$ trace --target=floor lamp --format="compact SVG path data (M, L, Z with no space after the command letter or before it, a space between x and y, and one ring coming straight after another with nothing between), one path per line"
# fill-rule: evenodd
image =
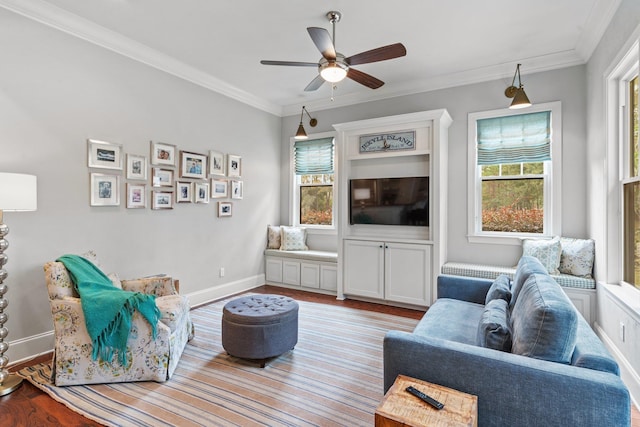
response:
M4 297L8 290L7 285L3 283L8 274L4 267L9 259L4 252L9 245L5 237L10 230L3 222L3 211L34 211L37 207L37 181L36 176L32 175L0 172L0 397L16 390L22 384L22 378L15 374L10 374L7 368L9 360L5 353L9 347L8 343L4 341L9 331L4 325L8 319L8 315L4 311L8 305L8 301Z

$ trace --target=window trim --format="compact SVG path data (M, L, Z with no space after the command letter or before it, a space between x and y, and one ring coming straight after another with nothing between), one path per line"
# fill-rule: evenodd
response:
M320 139L331 137L334 139L334 169L333 192L333 202L332 213L333 217L331 226L323 225L300 224L300 203L298 186L296 182L295 167L295 143L296 141L294 137L290 138L289 156L290 160L289 177L289 191L290 201L289 212L290 223L294 226L306 228L308 234L322 234L337 235L338 207L337 180L338 178L338 159L337 132L333 131L322 133L308 134L308 140Z
M555 235L561 235L562 201L561 195L562 141L562 113L560 100L548 103L536 104L524 110L513 110L506 108L481 112L469 113L468 118L468 174L467 197L468 205L467 213L468 219L467 238L470 243L479 243L521 245L523 238L532 237L551 237ZM482 182L481 171L477 163L477 129L476 124L477 120L496 117L533 113L542 111L551 111L551 132L552 136L551 145L552 158L550 167L545 163L545 175L549 177L545 181L544 191L545 195L544 201L545 211L544 225L546 234L493 232L483 232L480 228L481 223L482 201L481 194ZM550 212L547 216L547 206Z

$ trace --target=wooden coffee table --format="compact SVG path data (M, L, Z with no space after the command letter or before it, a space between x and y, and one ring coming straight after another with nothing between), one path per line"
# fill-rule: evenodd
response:
M477 426L477 396L464 393L455 390L402 375L399 375L392 386L388 391L375 412L375 427L396 427L405 426L409 427L436 426L442 427L449 426ZM442 410L437 410L418 398L405 391L408 386L412 386L442 403L446 406Z

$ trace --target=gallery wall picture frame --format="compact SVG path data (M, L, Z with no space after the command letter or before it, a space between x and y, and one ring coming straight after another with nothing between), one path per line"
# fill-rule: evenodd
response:
M152 187L173 187L174 173L173 169L156 168L152 168Z
M120 206L120 176L98 173L90 173L90 206Z
M238 178L242 176L242 160L241 156L230 154L227 157L227 177L234 177Z
M176 146L172 144L150 141L151 161L151 165L159 165L171 167L176 167L177 157L178 151Z
M180 151L180 178L187 178L206 179L207 173L207 155L185 151Z
M169 209L173 209L173 192L163 191L152 191L152 210Z
M219 201L218 204L218 217L231 217L232 215L232 203L230 202L225 202Z
M194 189L193 193L194 203L205 203L205 204L210 202L210 187L208 182L195 182L194 185Z
M119 170L123 170L123 159L122 146L123 145L109 142L90 139L87 140L88 152L88 167L93 168L98 168Z
M228 198L228 181L224 179L211 179L211 198Z
M147 206L146 184L131 183L127 183L126 186L127 201L126 202L126 208L130 209L141 208L146 208Z
M185 182L177 181L176 186L175 197L176 203L191 203L193 195L193 182Z
M243 197L243 181L231 181L231 198L234 199L242 199Z
M209 153L209 175L224 176L226 175L226 169L225 154L221 152L210 150Z
M126 178L129 180L146 180L147 178L148 161L146 156L142 156L131 154L127 154L126 169Z

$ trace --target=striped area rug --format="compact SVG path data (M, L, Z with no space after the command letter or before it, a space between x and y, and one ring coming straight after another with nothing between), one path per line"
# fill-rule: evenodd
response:
M369 426L373 425L375 409L383 396L382 361L382 340L388 329L412 331L417 320L338 306L299 301L299 340L296 349L270 361L264 370L255 363L228 356L221 345L221 325L222 307L228 300L223 300L191 311L196 328L196 337L189 343L171 380L164 383L147 382L55 387L49 384L50 367L46 363L22 369L19 373L53 398L86 417L108 426Z

